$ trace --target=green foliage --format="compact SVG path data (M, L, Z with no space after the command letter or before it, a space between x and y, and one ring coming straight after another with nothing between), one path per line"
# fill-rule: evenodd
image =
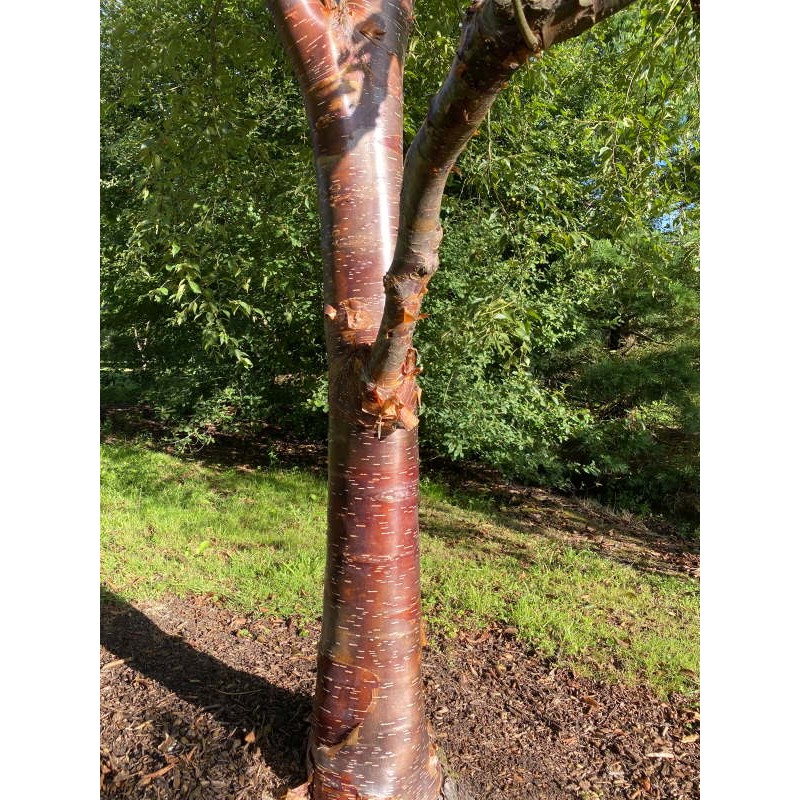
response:
M489 462L522 479L595 492L606 501L693 520L697 516L699 131L698 116L698 29L685 0L659 0L637 6L552 51L516 75L465 152L448 184L443 211L442 267L434 280L418 333L425 406L420 430L424 444L444 454ZM312 162L302 102L263 5L247 0L130 0L102 5L102 317L105 396L132 386L177 426L182 444L193 447L216 433L263 417L319 434L324 430L325 375L318 224ZM420 3L407 61L405 139L409 144L456 50L460 5Z
M585 36L547 53L542 62L517 75L464 155L450 181L443 211L442 265L425 306L432 316L419 329L419 347L425 362L423 436L454 457L469 457L495 464L518 478L595 492L607 502L697 520L699 315L698 32L686 2L647 4L619 16Z
M324 369L322 331L317 319L322 296L311 155L300 96L282 61L269 17L261 3L132 2L106 5L103 10L102 87L103 142L102 285L103 358L111 367L137 369L144 395L171 415L194 417L198 429L210 404L227 408L233 392L239 407L264 412L276 403L286 403L287 383L302 393ZM248 374L257 362L258 378Z

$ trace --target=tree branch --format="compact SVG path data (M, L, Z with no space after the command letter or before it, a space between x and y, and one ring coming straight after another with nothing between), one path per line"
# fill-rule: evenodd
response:
M439 263L438 249L441 239L440 208L447 177L456 160L485 117L495 99L515 71L530 59L555 44L573 37L630 4L634 0L474 0L465 15L459 47L448 76L431 103L430 109L406 156L401 201L399 232L393 262L384 279L386 301L379 331L365 370L362 410L376 419L376 426L413 428L417 424L416 409L420 398L415 379L418 370L412 337L426 288Z

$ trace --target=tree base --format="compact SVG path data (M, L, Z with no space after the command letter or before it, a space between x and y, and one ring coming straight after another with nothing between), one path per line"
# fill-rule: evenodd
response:
M450 773L446 763L442 762L443 779L437 800L474 800L474 797L462 787L454 777ZM312 800L312 796L313 774L307 782L298 787L289 790L283 800Z
M454 775L442 750L434 744L433 747L442 777L439 792L434 800L475 800L474 796L461 785ZM309 740L307 756L308 779L302 785L288 790L282 800L315 800L314 783L315 768L311 754L311 745ZM357 797L352 800L373 800L357 792ZM393 800L413 800L400 796L391 798ZM433 737L433 729L428 725L429 734ZM352 797L348 792L348 798Z
M474 800L471 794L462 788L454 778L446 776L443 781L438 800Z

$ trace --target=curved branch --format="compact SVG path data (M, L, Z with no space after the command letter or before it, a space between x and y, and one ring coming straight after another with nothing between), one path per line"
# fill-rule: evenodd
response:
M474 0L464 19L461 41L448 76L431 103L430 109L406 156L401 201L399 232L393 262L384 279L386 300L379 332L363 375L364 399L362 410L376 419L376 426L414 427L417 423L416 352L412 346L413 333L427 285L438 266L438 249L441 238L440 210L447 177L456 160L488 112L495 99L515 71L532 57L556 43L577 36L594 24L631 4L634 0ZM524 10L524 27L514 7L520 2Z
M513 6L516 20L521 32L523 38L528 48L534 51L541 49L541 41L536 33L532 31L527 22L522 4L522 0L513 0Z

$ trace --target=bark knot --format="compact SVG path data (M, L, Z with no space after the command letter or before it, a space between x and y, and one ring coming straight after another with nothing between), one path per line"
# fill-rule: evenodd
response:
M373 420L373 424L379 439L385 433L400 428L412 431L419 423L417 412L421 399L421 390L416 382L416 377L421 371L421 367L417 365L418 357L416 349L412 347L407 350L405 359L400 368L399 375L389 386L381 385L367 379L365 381L361 410Z

